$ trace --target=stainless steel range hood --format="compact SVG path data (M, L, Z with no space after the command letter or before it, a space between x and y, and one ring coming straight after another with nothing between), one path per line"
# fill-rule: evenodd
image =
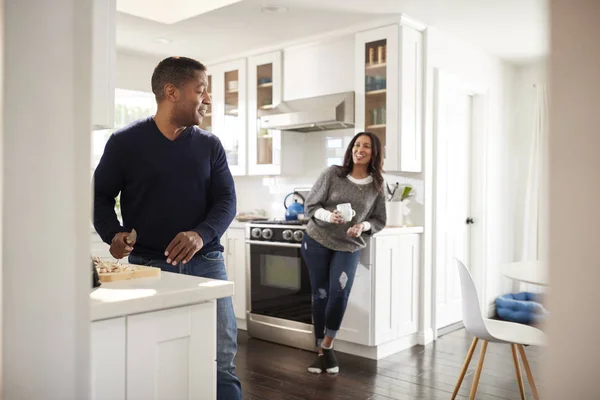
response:
M271 110L259 110L260 124L261 128L279 130L287 130L301 132L309 132L350 128L354 127L354 92L346 92L342 93L295 100L281 103Z

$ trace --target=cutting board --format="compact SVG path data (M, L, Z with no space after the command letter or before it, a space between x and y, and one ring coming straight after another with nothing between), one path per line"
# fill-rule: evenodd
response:
M136 269L134 270L118 272L106 273L99 273L99 280L102 282L113 282L117 281L134 279L154 277L160 277L161 272L160 268L152 267L145 266L135 265ZM126 266L130 264L123 264Z

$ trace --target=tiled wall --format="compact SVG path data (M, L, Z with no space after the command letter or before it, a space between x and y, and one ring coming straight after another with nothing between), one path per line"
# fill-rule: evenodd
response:
M270 217L283 218L285 213L283 202L286 195L299 187L310 187L325 168L330 164L340 164L347 146L354 134L354 129L332 131L315 133L315 132L301 134L300 139L296 133L293 140L298 146L292 149L285 145L292 141L291 137L286 137L287 132L282 132L282 142L284 150L284 159L286 151L299 151L303 153L299 165L285 166L283 175L271 177L257 177L249 176L235 177L238 202L238 212L248 212L263 208ZM406 173L408 174L384 174L385 180L391 184L399 182L400 186L411 185L415 193L415 197L410 201L411 219L414 225L422 225L424 221L424 185L422 174Z

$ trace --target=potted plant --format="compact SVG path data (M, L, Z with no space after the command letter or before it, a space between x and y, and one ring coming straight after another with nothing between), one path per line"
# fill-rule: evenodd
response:
M387 226L400 227L409 225L407 216L411 213L408 207L410 200L414 195L414 192L411 186L408 185L401 189L397 181L396 184L391 186L386 183L386 191L387 189L386 200Z

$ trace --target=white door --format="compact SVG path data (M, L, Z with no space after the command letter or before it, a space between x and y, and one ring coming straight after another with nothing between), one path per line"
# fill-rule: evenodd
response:
M464 85L453 75L439 72L437 78L434 151L436 167L434 171L435 177L434 237L435 243L435 252L434 259L436 274L436 325L438 329L451 325L462 320L460 281L454 259L459 259L470 267L470 224L466 222L470 216L470 181L472 114L472 97Z

